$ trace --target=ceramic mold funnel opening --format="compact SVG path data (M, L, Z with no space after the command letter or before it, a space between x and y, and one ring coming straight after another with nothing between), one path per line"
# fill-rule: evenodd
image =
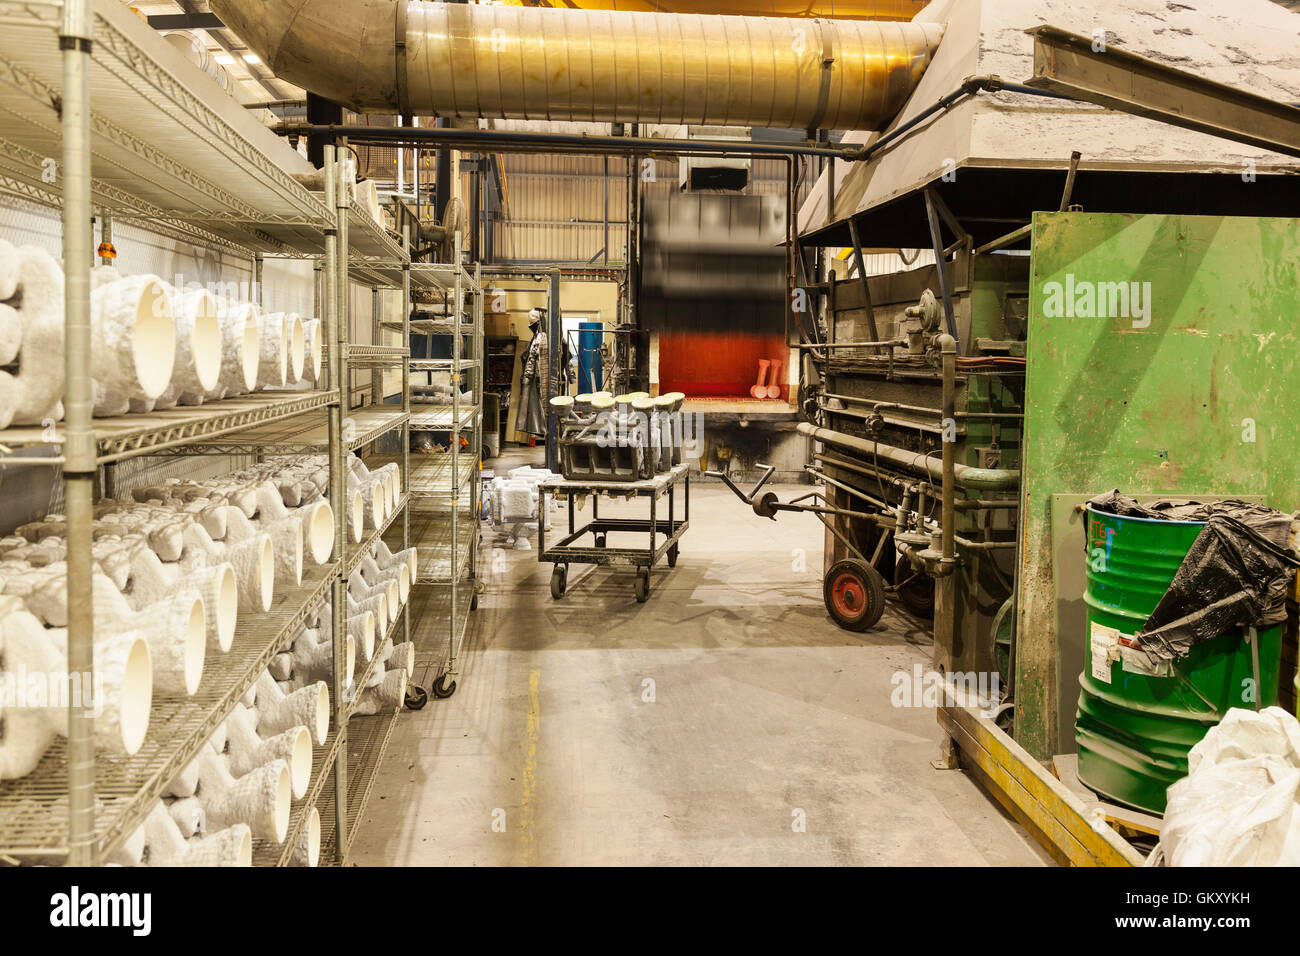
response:
M174 317L168 288L158 279L140 285L135 305L134 328L132 336L132 354L135 376L145 396L156 399L170 384L174 364L176 347Z
M298 727L294 739L293 748L288 761L291 779L292 792L294 799L301 799L310 787L313 752L310 731L305 727Z
M187 619L183 636L184 652L184 679L187 695L194 695L199 688L202 676L206 651L206 615L204 602L196 597L191 606Z
M354 543L359 543L362 539L364 528L364 518L363 499L361 493L358 489L351 495L352 505L350 510L351 518L351 535Z
M228 564L222 564L218 570L218 576L214 587L215 597L211 607L206 608L207 613L213 614L217 623L218 645L220 650L227 652L233 643L238 613L238 590L237 579L233 568Z
M189 350L195 378L202 391L212 391L218 384L221 369L222 345L221 325L217 301L211 293L201 289L185 295L182 300L189 324L190 346Z
M260 552L259 563L261 610L264 613L269 611L273 600L275 563L273 546L269 535L262 535L259 547Z
M242 310L237 320L242 324L239 333L242 344L241 355L242 375L245 391L251 391L256 387L260 365L260 329L257 311L253 306Z
M285 317L285 336L287 347L289 366L289 381L296 383L302 379L306 356L306 347L303 324L300 316L294 313L287 313Z
M333 551L334 541L334 522L332 509L328 502L320 501L306 506L308 513L303 520L309 551L314 562L319 565L328 561Z
M153 682L151 656L145 639L137 639L131 643L121 675L121 683L117 690L119 718L123 748L129 756L138 752L143 743L148 729L152 703Z

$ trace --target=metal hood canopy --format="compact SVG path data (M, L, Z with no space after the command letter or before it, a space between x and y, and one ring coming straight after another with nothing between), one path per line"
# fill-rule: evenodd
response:
M1300 191L1285 174L1298 171L1294 159L1220 138L1080 102L1004 91L970 97L929 119L867 163L835 162L834 210L827 213L827 176L823 174L799 213L799 231L813 244L849 246L847 217L857 216L860 240L868 247L930 246L920 189L931 184L978 242L1010 232L1036 209L1057 209L1072 150L1083 154L1072 200L1093 211L1300 216ZM996 75L1008 83L1021 84L1033 76L1034 38L1024 31L1047 24L1101 40L1114 47L1281 102L1300 102L1300 17L1266 0L1111 0L1103 8L1067 0L934 0L916 20L946 23L945 39L908 102L892 125L902 125L973 76ZM872 141L871 132L846 134L845 143Z
M673 14L424 2L420 0L211 0L211 7L279 77L362 112L394 112L462 117L875 130L895 116L921 79L944 32L941 22L908 23Z

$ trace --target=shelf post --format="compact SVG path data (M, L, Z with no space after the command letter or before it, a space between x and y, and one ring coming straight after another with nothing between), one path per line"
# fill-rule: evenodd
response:
M411 227L408 219L402 226L402 249L403 253L401 298L402 320L401 341L409 353L402 359L401 367L402 379L402 409L407 418L401 429L401 470L403 485L408 495L408 501L402 512L402 550L410 549L410 496L412 492L410 462L410 428L409 415L411 410L410 393L410 354L411 273L410 252ZM403 619L404 641L410 641L410 616L409 605L403 607Z
M482 449L485 441L482 430L486 368L486 355L484 329L484 301L481 263L475 262L475 289L474 332L472 345L475 362L473 391L475 412L472 421L472 439L475 443L473 458L476 465L471 476L471 502L473 513L469 558L469 578L474 581L477 577L477 560L480 537ZM477 581L473 586L477 590Z
M346 722L343 718L347 704L343 682L345 663L341 651L345 642L338 638L346 633L346 498L347 476L342 449L342 421L347 401L343 345L346 336L342 326L339 288L340 246L345 240L346 194L341 203L337 195L340 180L335 146L327 143L324 147L325 203L335 214L335 227L327 230L324 261L325 339L328 344L327 363L329 389L335 392L335 401L329 406L328 435L331 504L335 519L335 571L331 585L332 630L335 636L331 678L334 708L332 716L337 744L334 764L335 810L336 815L334 848L337 862L342 863L347 842L346 791Z
M459 568L458 555L460 406L460 362L462 351L462 325L464 289L462 256L463 242L462 232L456 231L454 239L454 298L451 313L452 347L452 371L451 472L449 576L450 580L449 655L446 686L455 681L458 671L456 629Z
M381 306L381 294L378 286L373 286L372 291L372 321L371 342L377 346L382 345ZM371 402L377 405L383 405L385 396L383 387L384 366L376 362L371 369Z
M59 41L63 71L62 132L63 219L62 244L65 277L65 365L63 474L65 486L67 530L67 673L81 684L81 694L69 694L68 755L68 864L75 867L95 864L93 716L86 695L93 686L92 536L93 496L97 458L92 419L90 289L90 269L92 265L90 119L90 81L93 16L90 0L64 0Z

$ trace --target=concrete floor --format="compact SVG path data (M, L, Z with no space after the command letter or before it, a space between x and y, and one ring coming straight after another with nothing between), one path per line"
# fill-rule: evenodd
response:
M932 710L891 706L891 675L929 661L929 636L919 622L890 610L874 630L859 636L840 630L829 621L821 597L822 529L811 515L782 515L775 524L757 517L720 485L696 485L678 567L655 569L648 603L635 603L631 570L572 566L567 596L553 603L548 590L550 565L538 565L535 551L504 550L495 530L485 527L482 565L488 588L471 620L459 688L452 698L400 716L351 851L358 865L1041 865L1047 857L963 772L931 769L940 739ZM444 631L442 621L413 621L413 629Z

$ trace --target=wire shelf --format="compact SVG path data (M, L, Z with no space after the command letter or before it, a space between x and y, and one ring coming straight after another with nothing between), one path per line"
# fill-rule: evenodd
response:
M381 762L400 712L359 717L349 720L346 754L348 771L347 782L347 835L340 853L338 847L334 792L326 789L320 802L321 827L321 862L329 865L346 856L371 793L375 774Z
M245 693L324 598L336 566L331 564L308 570L301 587L278 590L269 613L242 615L229 653L208 655L199 692L191 697L154 697L148 734L140 750L133 756L95 755L96 837L101 862L142 823L153 803L180 770L187 766ZM17 780L0 782L0 858L55 859L66 854L67 818L67 755L60 738L32 773Z
M332 723L324 746L314 748L310 783L307 793L292 809L285 841L279 845L261 838L253 840L253 866L288 866L311 810L317 803L331 775L338 750L338 738L337 729Z
M407 612L409 605L409 599L408 604L403 606L400 613L390 624L385 634L376 638L376 651L382 644L384 639L391 640L394 645L402 642L397 640L397 633L403 622L403 617ZM354 678L354 686L359 694L360 690L364 688L372 675L376 664L376 658L372 657L363 672ZM355 697L347 702L347 711L350 722L359 702L359 697Z
M327 416L319 410L206 440L187 449L186 453L225 454L285 454L322 452L329 448L329 432ZM352 420L351 437L342 441L343 449L351 451L373 442L406 422L408 415L397 406L368 406L345 414L345 434L349 433L346 420Z
M452 512L448 510L411 507L411 544L417 547L418 567L416 582L423 584L450 584L453 578L459 581L470 567L472 554L476 551L476 544L479 528L472 511L464 506L473 503L467 498L457 511L456 550L453 563L451 546L452 528Z
M449 497L452 491L451 470L451 456L448 451L428 453L411 452L409 456L410 471L407 481L407 488L412 500ZM457 456L457 469L460 476L456 486L458 490L464 490L471 479L478 473L479 463L474 455L463 453ZM401 455L376 455L366 457L367 466L372 468L390 463L401 463Z
M441 358L437 359L411 359L409 365L411 372L434 371L446 371L454 368L462 370L467 369L476 369L480 367L480 360L473 358L463 358L458 361L448 358Z
M299 392L253 395L213 402L202 405L94 420L98 460L103 463L166 452L199 442L231 440L233 435L263 428L285 427L280 423L315 409L323 409L337 397L333 391L304 391ZM60 423L49 427L19 426L0 431L0 447L8 450L53 446L56 456L65 439L64 426ZM21 465L34 462L19 456L0 456L0 463ZM35 460L47 464L49 458Z
M404 492L399 500L398 506L391 510L379 527L365 531L360 542L349 542L346 549L345 556L344 571L345 575L350 574L363 557L370 553L376 543L386 532L400 513L409 506L411 499L409 492Z
M230 96L212 96L212 80L121 3L100 0L94 4L94 43L91 51L93 102L91 121L92 197L96 207L124 218L163 220L202 243L214 235L249 251L317 251L332 213L292 177L312 171L309 164ZM63 4L51 0L0 0L0 112L5 113L5 148L0 158L5 177L23 186L26 197L61 206L58 191L47 187L48 159L62 156L62 138L57 106L63 98L58 39Z
M454 422L453 408L449 405L426 405L413 403L410 415L410 426L412 430L432 430L451 431ZM461 406L459 430L467 430L475 427L478 406L466 403Z
M402 346L392 346L361 344L348 344L346 348L346 361L351 367L400 365L409 354L409 349Z

